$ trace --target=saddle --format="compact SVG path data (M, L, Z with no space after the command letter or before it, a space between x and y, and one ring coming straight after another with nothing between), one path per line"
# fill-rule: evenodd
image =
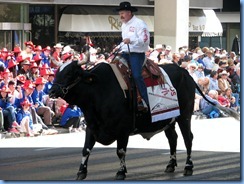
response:
M164 79L163 74L160 69L159 67L154 61L147 58L144 63L142 71L142 76L144 79L144 81L148 81L152 84L164 84ZM120 73L125 83L128 88L129 94L132 100L133 96L131 80L131 76L132 78L131 72L128 66L127 62L123 57L119 56L118 56L114 58L114 60L110 63L113 64L114 64ZM141 101L141 97L138 90L137 91L137 101L139 102Z

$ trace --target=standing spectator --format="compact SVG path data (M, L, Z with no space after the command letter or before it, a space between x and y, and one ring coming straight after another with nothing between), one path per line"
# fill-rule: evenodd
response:
M171 54L172 47L168 45L167 47L166 45L165 52L165 58L170 61L174 58L172 58L172 52Z

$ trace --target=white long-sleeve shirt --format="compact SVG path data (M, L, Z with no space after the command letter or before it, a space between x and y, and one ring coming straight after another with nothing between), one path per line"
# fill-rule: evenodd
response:
M129 38L130 40L130 45L129 43L130 51L131 52L142 53L147 51L149 46L150 40L150 34L148 30L148 28L145 22L138 18L134 15L127 23L123 23L121 29L122 27L122 39ZM128 52L128 47L126 44L122 44L121 49L122 51L127 52Z

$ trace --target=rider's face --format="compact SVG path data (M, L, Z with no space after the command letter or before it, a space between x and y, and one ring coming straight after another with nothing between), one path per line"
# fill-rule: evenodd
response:
M119 10L119 15L122 22L126 23L127 22L132 18L132 12L127 10L121 10L120 12Z

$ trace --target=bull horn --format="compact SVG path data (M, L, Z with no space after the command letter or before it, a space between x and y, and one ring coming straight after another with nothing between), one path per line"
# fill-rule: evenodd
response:
M84 52L86 53L81 53L82 57L82 59L78 61L77 65L78 63L78 65L82 65L86 63L87 63L88 59L88 56L89 52Z

